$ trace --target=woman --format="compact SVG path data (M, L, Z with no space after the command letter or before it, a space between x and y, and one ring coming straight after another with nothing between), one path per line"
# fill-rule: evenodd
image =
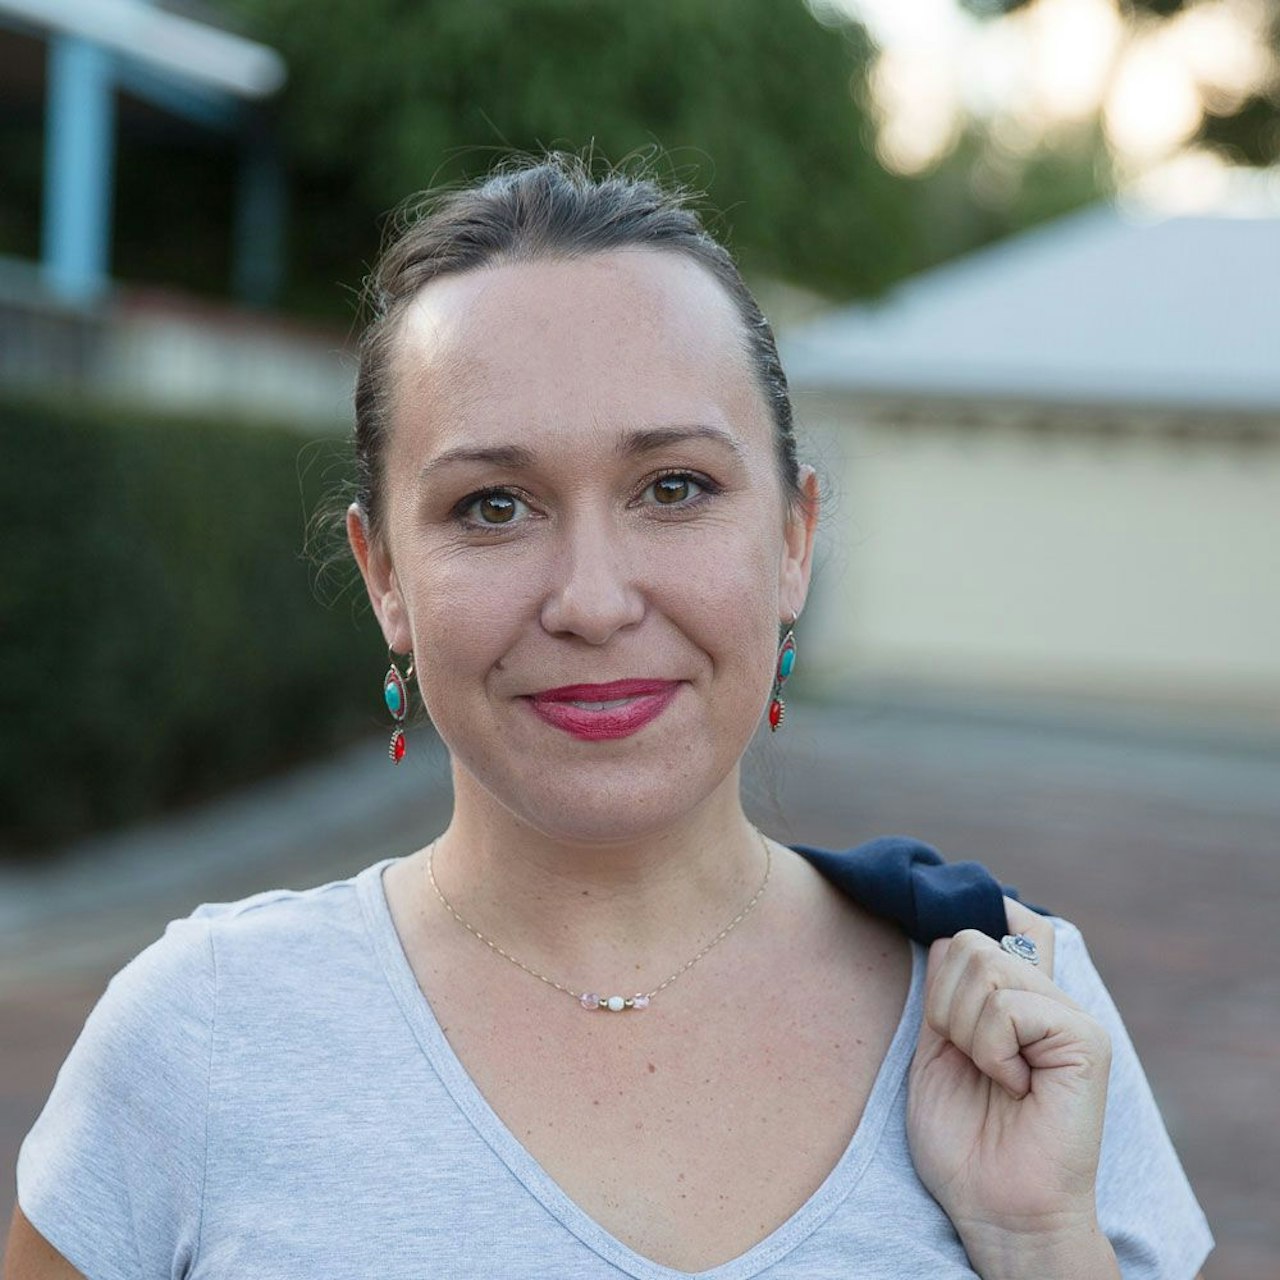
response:
M449 827L416 854L380 861L347 881L198 907L119 973L88 1022L22 1152L11 1264L25 1276L334 1276L957 1276L1192 1277L1213 1243L1118 1019L1073 927L1009 900L995 930L966 928L925 945L848 888L877 858L911 890L913 869L898 845L850 855L784 847L753 829L739 801L740 759L764 716L777 723L808 587L819 500L813 469L797 464L786 386L769 329L727 256L677 198L636 177L591 178L579 162L556 154L438 199L385 253L372 284L377 314L364 340L356 401L359 490L346 531L391 654L386 700L398 724L414 683L450 755L456 806ZM944 878L930 882L935 904L953 902Z

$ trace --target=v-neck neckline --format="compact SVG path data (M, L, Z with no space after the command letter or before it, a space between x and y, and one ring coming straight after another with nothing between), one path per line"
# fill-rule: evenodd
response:
M383 871L405 855L377 861L355 877L367 929L387 980L422 1051L459 1110L520 1183L565 1228L612 1266L638 1280L745 1280L758 1275L812 1235L850 1193L870 1164L907 1074L915 1046L917 1020L912 1014L920 1007L927 957L923 945L911 940L912 964L908 993L888 1049L878 1069L855 1132L835 1165L804 1204L767 1236L733 1259L696 1273L666 1267L633 1250L595 1221L562 1189L494 1111L450 1045L413 970L393 920L383 881Z

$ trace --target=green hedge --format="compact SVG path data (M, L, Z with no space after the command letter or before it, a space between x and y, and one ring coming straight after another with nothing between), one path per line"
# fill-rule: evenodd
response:
M347 589L327 604L315 561L315 515L341 478L341 441L312 441L289 429L161 419L76 405L0 400L0 519L6 529L4 574L0 576L0 685L5 703L0 749L0 851L10 856L142 817L316 755L384 723L380 692L386 651L361 589Z

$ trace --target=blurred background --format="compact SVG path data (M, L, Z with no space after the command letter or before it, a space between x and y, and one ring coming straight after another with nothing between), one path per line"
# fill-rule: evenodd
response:
M1280 1133L1268 1116L1280 1057L1275 914L1280 898L1280 13L1274 0L648 0L644 5L563 0L312 5L298 0L0 0L0 515L9 552L0 598L0 1164L7 1168L109 975L198 903L326 882L425 843L448 819L447 762L426 721L411 726L406 764L387 765L381 683L387 654L330 518L342 505L360 287L389 210L411 191L480 175L511 150L590 149L604 162L658 150L661 173L703 190L709 226L732 247L779 336L806 455L825 480L824 528L786 724L749 759L752 815L777 838L845 847L890 830L927 838L951 858L973 858L1082 929L1126 1020L1219 1245L1204 1272L1212 1280L1280 1275Z

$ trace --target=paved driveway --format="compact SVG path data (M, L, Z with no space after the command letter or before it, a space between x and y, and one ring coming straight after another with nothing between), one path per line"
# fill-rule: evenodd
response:
M888 831L919 836L954 858L977 858L1027 896L1078 923L1129 1027L1172 1135L1218 1240L1207 1280L1275 1280L1280 1271L1280 1137L1274 1091L1280 1075L1280 1020L1274 975L1280 970L1280 747L1077 731L922 712L816 708L795 703L780 734L762 739L745 777L753 818L779 839L840 848ZM78 848L56 876L0 875L0 1165L9 1170L1 1233L7 1225L17 1150L82 1022L112 972L200 901L232 900L265 887L317 885L423 843L448 819L447 774L441 756L422 747L413 763L392 771L375 741L341 758L154 828Z

